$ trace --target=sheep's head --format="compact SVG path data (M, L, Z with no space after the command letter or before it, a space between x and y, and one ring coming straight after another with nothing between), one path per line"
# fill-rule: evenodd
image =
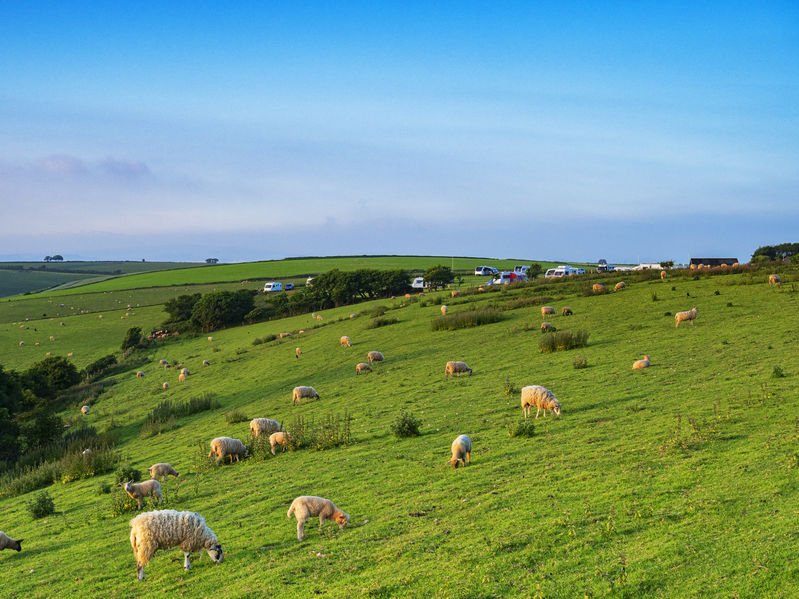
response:
M12 542L9 546L9 548L13 549L19 552L21 551L21 544L23 541L23 539L18 539L20 540L12 541Z
M562 415L561 414L561 408L558 402L553 402L551 405L552 411L558 416Z
M459 464L459 460L457 457L453 456L449 461L449 464L453 466L456 470Z
M222 562L224 558L223 548L220 543L216 543L211 546L207 548L207 552L210 558L213 562L218 564Z
M132 480L129 480L122 483L120 483L120 485L127 493L131 493L133 490L133 484Z
M335 522L339 525L339 527L343 529L349 522L349 515L344 512L339 510L334 513L333 518Z

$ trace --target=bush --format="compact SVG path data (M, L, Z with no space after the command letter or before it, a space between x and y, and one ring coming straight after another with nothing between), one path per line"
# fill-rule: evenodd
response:
M397 418L391 425L391 430L394 435L399 438L403 438L419 436L420 434L421 421L411 414L403 410Z
M345 412L343 416L328 416L318 424L313 419L307 422L302 416L298 416L286 430L289 434L289 448L293 450L304 448L313 448L318 450L351 444L351 416Z
M60 476L60 469L58 463L46 462L38 465L22 468L6 474L0 479L0 496L7 497L12 497L27 493L48 486L57 480Z
M774 378L782 378L786 376L785 372L784 371L779 365L775 365L773 369L773 373L772 373Z
M112 354L109 354L99 359L86 366L82 373L84 378L88 381L95 380L104 374L112 367L118 364L116 356Z
M503 387L503 392L506 397L510 397L515 395L519 392L519 388L511 381L510 381L509 377L506 377Z
M400 322L397 318L375 318L365 327L368 329L373 329L391 325Z
M573 367L576 369L583 369L588 367L588 363L587 359L583 356L576 356L573 361Z
M509 436L514 437L534 437L535 427L532 419L523 419L513 423L508 424L507 428Z
M26 507L28 511L34 519L39 519L55 513L55 507L53 499L47 491L42 491L41 493L37 494L33 500L26 502Z
M120 484L129 481L137 482L141 480L142 474L140 470L129 464L119 467L115 472L114 479L116 484Z
M110 494L112 490L112 485L106 481L104 481L99 484L97 488L98 495L106 494Z
M560 331L553 333L548 333L544 334L539 342L539 348L541 352L548 353L567 350L579 347L583 347L587 345L589 335L588 331L578 330L576 331Z
M258 345L266 343L276 340L278 335L272 334L259 338L255 338L252 342L253 345Z
M115 517L129 513L135 512L138 508L136 500L131 497L121 488L117 488L111 498L111 515Z
M431 326L433 331L450 330L454 330L494 323L501 321L503 317L501 312L494 308L483 308L444 316L439 316L432 321Z
M142 345L142 329L139 327L133 327L128 329L122 343L121 348L123 350L134 349Z
M228 424L233 424L243 422L250 420L244 413L238 410L233 410L225 414L225 419Z
M94 450L90 454L84 455L79 452L67 454L61 461L61 482L66 483L75 481L81 479L89 478L98 474L111 471L119 460L119 456L116 451L110 448L99 448Z
M212 394L206 393L201 396L190 399L186 402L180 403L165 400L158 404L146 417L140 433L141 437L150 437L178 427L177 418L190 415L219 407L219 403L214 399Z

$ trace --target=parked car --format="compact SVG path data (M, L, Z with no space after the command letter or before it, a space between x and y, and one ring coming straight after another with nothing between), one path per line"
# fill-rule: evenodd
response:
M494 267L488 266L477 266L474 271L474 276L492 276L498 274L498 269Z
M286 283L284 287L286 291L293 290L294 288L294 284L292 283Z
M425 284L424 277L416 277L411 284L412 289L418 289L422 290L425 288Z
M585 274L585 270L582 268L578 268L572 267L568 265L561 265L555 268L548 269L545 274L545 278L555 278Z
M278 292L283 291L283 284L280 282L268 282L264 284L263 292L265 293L274 292Z
M497 274L495 278L486 283L486 285L493 285L517 283L525 282L527 279L526 275L510 271L504 271Z

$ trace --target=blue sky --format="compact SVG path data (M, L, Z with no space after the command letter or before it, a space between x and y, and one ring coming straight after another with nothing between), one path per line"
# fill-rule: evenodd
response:
M0 258L36 258L55 253L71 258L250 260L296 255L402 253L631 262L722 255L746 260L758 245L796 240L799 210L799 6L790 2L724 3L600 2L207 3L39 2L0 2Z

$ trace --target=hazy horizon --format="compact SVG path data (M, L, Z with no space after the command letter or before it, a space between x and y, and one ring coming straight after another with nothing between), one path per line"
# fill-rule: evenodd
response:
M758 246L793 241L799 226L799 4L784 2L665 5L661 3L459 3L454 5L346 3L200 5L186 2L152 5L38 2L0 3L0 259L40 260L46 255L93 259L248 261L300 255L390 254L453 255L620 262L688 261L691 256L734 257L745 263Z

